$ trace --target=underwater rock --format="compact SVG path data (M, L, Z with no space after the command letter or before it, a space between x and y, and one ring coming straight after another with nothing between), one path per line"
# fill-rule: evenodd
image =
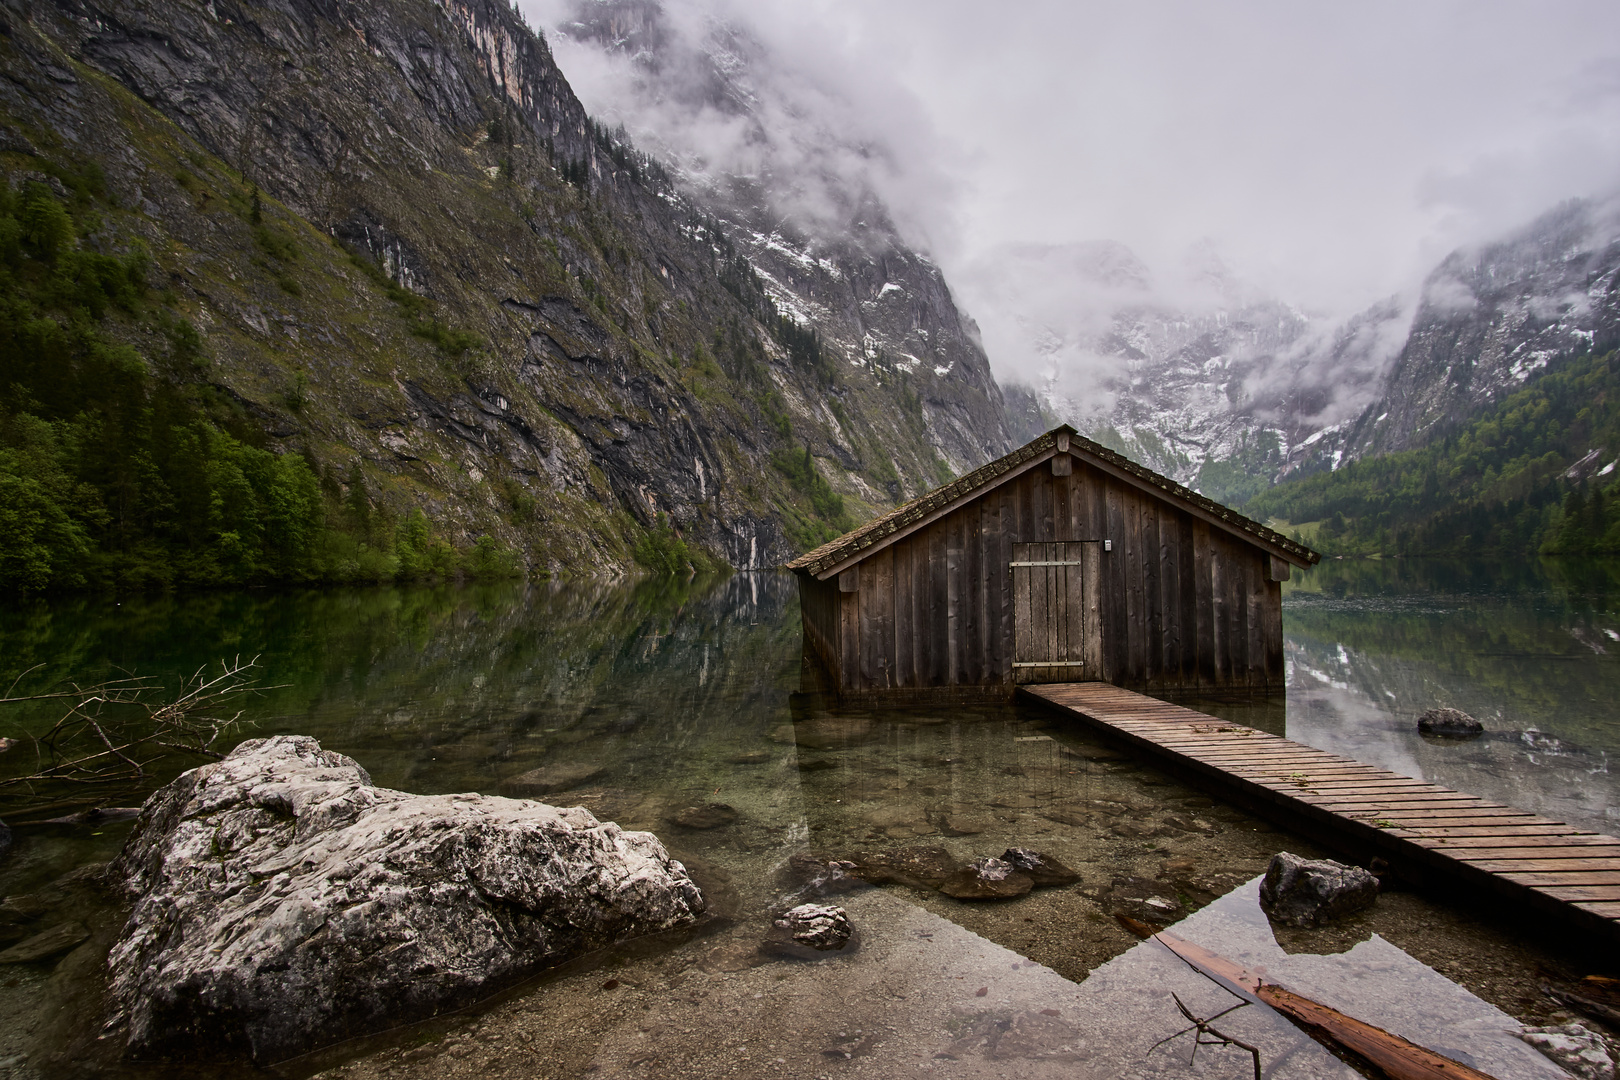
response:
M775 755L767 751L753 751L735 754L728 759L731 764L746 765L753 765L764 764L772 761Z
M708 830L735 824L739 817L738 812L730 805L719 803L710 803L702 805L686 807L671 815L669 819L672 823L681 827L696 830Z
M988 818L962 813L947 813L938 818L939 831L948 836L976 835L988 831L996 824Z
M869 887L869 883L855 875L856 863L849 861L833 859L825 855L807 852L797 852L790 857L784 871L790 888L800 896L825 896L830 894L850 892Z
M843 908L806 903L794 907L775 917L772 922L772 929L763 946L766 952L803 959L820 959L849 953L859 947L859 936Z
M91 932L81 923L74 921L60 924L26 939L0 952L0 964L31 963L51 958L75 948L89 938Z
M1417 725L1419 732L1423 734L1448 738L1470 738L1480 735L1484 732L1483 723L1458 709L1441 707L1429 709L1418 717Z
M1040 811L1040 816L1059 824L1074 827L1082 827L1091 823L1091 815L1085 811L1070 807L1055 807Z
M109 958L110 996L130 1054L241 1057L267 1062L460 1007L560 962L626 938L692 924L706 901L681 864L650 833L628 832L583 810L470 794L421 796L375 787L362 766L304 736L244 741L223 760L186 772L148 799L125 848L108 873L125 888L134 908Z
M846 856L844 861L853 864L852 874L873 885L900 884L921 889L936 889L962 868L961 862L942 847L932 846L915 846L875 852L857 852Z
M923 807L907 804L900 804L881 807L865 816L866 822L876 829L893 838L899 839L932 834L937 830L929 822Z
M1010 864L1017 870L1031 877L1035 887L1050 887L1071 885L1080 881L1080 875L1052 856L1019 847L1010 847L1002 854L1001 859Z
M9 827L2 821L0 821L0 859L2 859L10 852L13 842L12 832Z
M1599 1034L1577 1022L1558 1026L1525 1028L1518 1036L1579 1080L1613 1080L1617 1068L1606 1040Z
M961 900L1011 899L1028 893L1034 886L1033 878L1007 861L988 857L981 857L971 861L968 865L941 883L938 891Z
M1379 890L1378 881L1368 870L1328 860L1307 860L1288 852L1280 852L1273 856L1259 890L1260 905L1270 918L1289 925L1308 927L1364 909L1376 900Z
M794 724L792 730L792 740L799 747L815 750L823 750L853 746L867 741L872 737L874 729L871 718L862 716L830 716L802 721Z
M1111 915L1157 925L1164 925L1177 921L1188 913L1181 902L1174 884L1157 880L1120 874L1113 879L1107 888L1097 890L1095 901Z
M576 763L545 765L499 782L500 789L505 795L515 798L529 798L584 786L607 771L603 766Z

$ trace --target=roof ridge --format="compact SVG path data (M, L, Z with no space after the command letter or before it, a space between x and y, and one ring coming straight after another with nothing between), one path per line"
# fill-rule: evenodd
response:
M1320 554L1272 529L1135 462L1119 453L1080 435L1066 423L1043 434L1023 446L795 558L785 565L789 569L820 573L941 508L953 504L1006 473L1055 446L1057 434L1067 433L1071 443L1092 455L1243 532L1312 563L1320 561Z

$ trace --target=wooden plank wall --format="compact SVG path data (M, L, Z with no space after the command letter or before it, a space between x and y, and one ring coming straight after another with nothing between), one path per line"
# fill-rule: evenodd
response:
M859 563L859 590L838 593L836 579L821 583L801 574L807 642L820 651L843 691L859 693L956 686L1012 688L1013 618L1010 546L1020 542L1113 540L1113 551L1101 554L1102 678L1119 685L1163 693L1221 691L1268 692L1282 689L1283 667L1280 584L1266 580L1266 553L1170 504L1075 460L1071 474L1055 477L1046 462Z
M811 575L802 573L798 575L801 613L805 646L818 656L825 668L836 676L839 669L837 634L839 611L837 578L820 582Z

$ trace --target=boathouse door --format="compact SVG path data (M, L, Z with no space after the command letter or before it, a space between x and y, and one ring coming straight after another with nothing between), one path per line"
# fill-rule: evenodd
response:
M1014 607L1014 682L1037 683L1101 680L1101 629L1099 589L1101 542L1014 543L1011 565Z

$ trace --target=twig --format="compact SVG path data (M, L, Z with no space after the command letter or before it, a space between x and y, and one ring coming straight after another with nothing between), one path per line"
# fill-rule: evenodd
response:
M1148 1049L1149 1054L1160 1046L1188 1032L1196 1032L1189 1064L1195 1059L1198 1046L1236 1047L1249 1053L1253 1058L1254 1080L1261 1080L1262 1071L1259 1048L1219 1031L1211 1026L1214 1021L1251 1004L1250 1000L1240 997L1237 1003L1206 1019L1196 1017L1173 991L1172 997L1181 1013L1189 1022L1190 1026L1160 1040ZM1169 951L1193 970L1233 996L1238 996L1228 987L1211 976L1178 952L1166 945Z
M1197 1047L1205 1046L1237 1047L1251 1054L1253 1060L1254 1080L1261 1080L1262 1071L1259 1050L1254 1046L1219 1031L1212 1026L1213 1021L1251 1003L1242 1001L1206 1019L1196 1017L1173 991L1172 997L1181 1013L1192 1025L1156 1042L1149 1050L1149 1054L1163 1044L1191 1031L1197 1031L1189 1061L1189 1066L1195 1061Z
M70 683L71 689L5 700L15 702L49 700L70 697L76 699L46 731L28 737L35 748L35 764L31 773L0 779L0 793L12 789L34 790L38 784L60 783L74 787L114 784L139 785L162 771L157 764L175 754L219 760L213 744L242 725L243 710L233 710L228 718L204 714L243 694L266 690L251 677L259 658L244 661L239 656L229 662L221 661L221 672L211 677L204 667L185 678L169 700L152 700L162 684L133 674L88 686Z

